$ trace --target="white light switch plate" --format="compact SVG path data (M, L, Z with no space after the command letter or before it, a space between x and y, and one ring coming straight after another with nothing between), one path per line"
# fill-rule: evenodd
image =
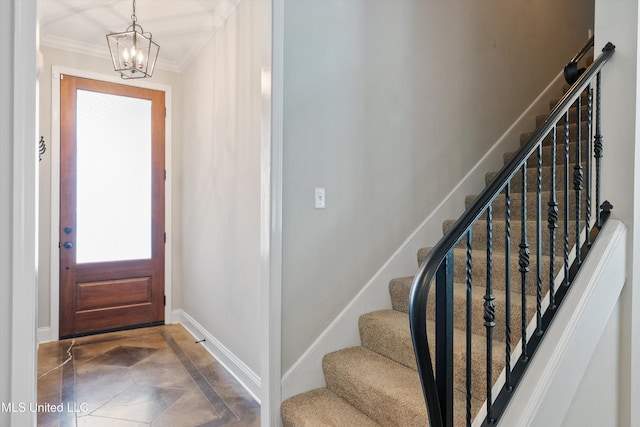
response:
M325 188L323 187L315 187L315 208L318 209L323 209L326 207Z

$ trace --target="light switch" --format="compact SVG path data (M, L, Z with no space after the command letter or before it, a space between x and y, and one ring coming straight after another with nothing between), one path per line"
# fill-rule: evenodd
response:
M325 188L323 187L315 187L315 208L318 209L323 209L326 207Z

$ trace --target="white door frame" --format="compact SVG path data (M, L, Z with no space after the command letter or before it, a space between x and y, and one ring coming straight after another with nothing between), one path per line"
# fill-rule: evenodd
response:
M0 6L0 53L3 63L0 67L0 88L3 94L0 104L0 136L2 140L0 163L0 194L3 198L3 205L0 209L0 231L3 235L0 252L0 399L4 404L27 405L36 401L37 255L37 184L38 180L37 139L37 89L36 54L37 45L36 32L36 2L12 0L3 2ZM1 425L21 426L35 425L37 415L30 411L0 412Z
M165 249L165 293L166 297L165 314L165 324L173 323L172 314L172 189L171 181L172 173L172 88L168 85L148 81L128 80L122 80L115 74L104 74L62 66L52 65L51 145L51 213L50 260L50 318L51 340L58 340L59 334L59 299L60 295L59 280L59 249L58 245L60 233L59 227L60 197L60 75L65 74L85 78L156 90L165 92L166 119L165 126L165 168L167 172L165 190L165 230L167 234Z

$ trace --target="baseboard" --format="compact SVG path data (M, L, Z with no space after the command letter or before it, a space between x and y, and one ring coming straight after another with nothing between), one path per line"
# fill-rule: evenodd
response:
M51 328L47 326L48 327L39 327L37 331L38 342L39 344L51 342L52 341L51 332Z
M182 310L173 310L172 315L174 321L181 324L188 331L192 334L197 341L204 339L205 341L201 343L207 350L247 391L260 404L261 386L261 382L260 377L221 343L193 318Z
M358 319L361 314L372 311L391 308L388 290L389 281L394 278L416 274L417 269L416 256L418 249L427 245L434 245L442 236L442 224L444 220L458 217L464 212L464 199L467 195L479 193L484 187L484 176L487 172L499 170L503 165L503 154L518 148L520 144L520 134L532 131L535 125L535 116L549 111L549 100L561 94L563 73L559 73L503 134L491 148L459 183L450 192L403 243L302 355L282 376L282 400L305 391L325 386L321 365L322 357L327 353L347 347L361 345L358 330Z

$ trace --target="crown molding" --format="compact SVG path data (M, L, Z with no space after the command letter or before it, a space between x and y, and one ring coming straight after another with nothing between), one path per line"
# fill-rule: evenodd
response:
M41 35L40 44L47 47L59 49L72 52L110 60L111 59L109 54L107 45L102 46L64 38L48 35ZM180 73L182 70L179 64L174 61L170 61L159 57L154 68L177 73Z

